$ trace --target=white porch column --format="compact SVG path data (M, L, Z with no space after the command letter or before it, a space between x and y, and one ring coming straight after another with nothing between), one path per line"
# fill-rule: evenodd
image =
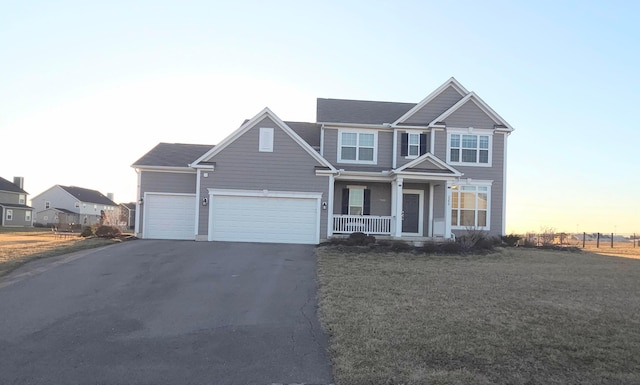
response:
M434 198L434 187L433 182L432 180L429 184L429 192L428 219L428 234L426 234L430 237L433 237L433 231L434 219L433 210L434 206L433 202Z
M333 223L334 219L333 218L334 194L334 190L335 186L334 185L335 181L333 173L329 177L328 196L326 201L327 203L327 238L330 238L333 234Z
M397 178L392 185L392 216L394 216L394 220L395 226L393 229L392 236L400 238L402 234L402 222L403 200L403 178ZM393 203L395 203L395 210L393 210Z
M452 203L452 183L449 181L446 182L445 197L445 230L444 239L451 239L451 226Z

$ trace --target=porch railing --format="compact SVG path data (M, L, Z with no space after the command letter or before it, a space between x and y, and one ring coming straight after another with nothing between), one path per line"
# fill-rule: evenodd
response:
M391 230L392 216L353 215L333 215L333 233L338 234L348 234L356 232L362 232L368 234L391 235Z

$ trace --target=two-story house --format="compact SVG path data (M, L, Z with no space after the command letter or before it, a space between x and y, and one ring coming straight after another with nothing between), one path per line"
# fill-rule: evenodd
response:
M402 103L318 98L316 123L284 122L267 107L215 146L161 143L133 164L138 174L138 201L136 233L143 238L154 238L226 241L304 243L314 244L335 235L359 232L400 239L450 238L471 229L481 229L493 235L505 234L505 188L507 139L513 128L481 99L452 78L418 103Z
M20 177L15 177L13 182L0 177L0 226L5 227L31 227L33 224L32 207L27 205L28 193L23 189L24 183L24 178Z
M106 224L116 224L119 213L119 205L115 203L108 197L98 191L74 186L55 185L32 198L32 203L35 213L34 222L45 225L53 225L64 228L79 227L98 223L102 220Z

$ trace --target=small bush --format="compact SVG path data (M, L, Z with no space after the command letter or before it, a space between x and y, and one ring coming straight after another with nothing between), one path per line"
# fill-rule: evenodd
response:
M493 249L495 240L487 235L484 231L478 230L468 230L467 232L456 239L456 243L460 245L460 248L464 251L489 250Z
M432 254L439 253L441 250L441 244L434 242L425 242L423 246L423 249L426 254Z
M113 226L101 225L96 228L95 234L97 237L106 238L113 238L118 237L122 234L121 233L120 229Z
M457 254L462 253L463 249L460 243L456 242L446 242L442 244L441 249L443 253L450 254Z
M514 234L509 234L511 235L502 236L501 239L504 243L505 244L510 247L514 247L518 245L518 243L522 238L521 236Z
M364 246L372 244L376 242L375 236L367 235L361 232L356 232L349 235L347 242L348 245L357 246Z
M80 235L80 236L84 237L88 237L93 235L93 231L91 227L89 226L84 226L84 227Z

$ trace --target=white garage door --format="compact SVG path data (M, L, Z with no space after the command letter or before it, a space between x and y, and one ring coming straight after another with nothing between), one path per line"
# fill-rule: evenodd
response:
M319 205L320 195L311 197L301 192L300 197L282 196L237 196L216 194L211 196L210 228L209 239L215 241L260 242L275 243L286 243L315 244L319 242Z
M179 195L147 194L144 201L144 226L143 237L151 239L170 239L195 240L195 196L191 195Z

